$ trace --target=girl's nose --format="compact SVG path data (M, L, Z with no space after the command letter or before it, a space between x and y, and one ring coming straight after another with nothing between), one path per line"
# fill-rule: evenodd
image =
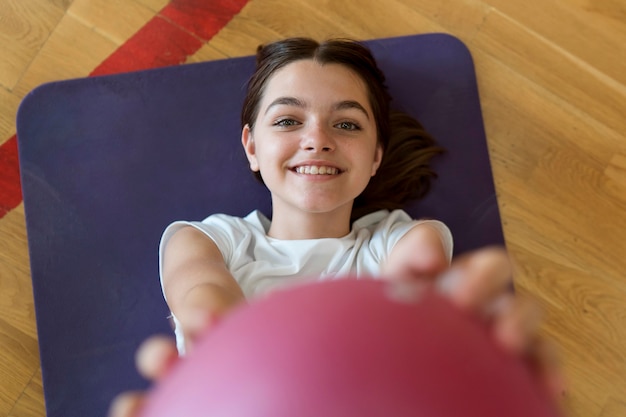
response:
M335 149L335 144L332 135L325 127L316 124L308 128L302 140L302 148L305 150L315 152L328 152Z

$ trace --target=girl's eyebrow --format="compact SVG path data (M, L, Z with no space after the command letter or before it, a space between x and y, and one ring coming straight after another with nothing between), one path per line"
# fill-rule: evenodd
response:
M368 119L369 119L369 115L367 111L359 102L351 100L347 100L339 102L335 106L335 110L354 109L361 111L366 117Z
M302 108L306 108L306 104L297 98L293 97L289 97L285 96L286 97L280 97L271 102L268 106L265 113L267 114L272 107L280 105L284 105Z
M307 108L307 104L301 100L295 97L283 96L285 97L279 97L270 103L265 111L266 115L272 107L280 105L284 105L296 107L301 108ZM355 109L361 111L369 120L369 114L365 108L359 102L352 100L345 100L340 102L339 102L334 106L334 110Z

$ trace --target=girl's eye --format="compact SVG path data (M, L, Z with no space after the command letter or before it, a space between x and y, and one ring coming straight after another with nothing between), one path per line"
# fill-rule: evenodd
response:
M343 130L349 130L351 131L360 130L360 126L352 122L350 122L344 121L337 124L336 127Z
M280 119L273 123L274 126L283 127L289 127L294 126L298 124L298 122L292 119Z

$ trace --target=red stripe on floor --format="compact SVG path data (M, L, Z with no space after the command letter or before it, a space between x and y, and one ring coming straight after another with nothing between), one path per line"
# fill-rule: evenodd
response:
M0 218L7 214L11 210L22 202L21 185L19 171L18 156L16 136L14 136L0 146Z
M139 31L95 69L90 75L94 76L139 70L180 64L184 62L188 56L194 54L204 42L159 16L156 16Z
M248 0L173 0L167 7L162 10L161 15L167 18L204 40L209 40L235 16L244 7Z
M96 68L89 76L93 76L140 70L181 64L216 34L244 7L248 0L172 0L170 3ZM16 137L15 135L0 146L0 218L21 203L22 199Z
M222 29L245 5L249 0L173 0L156 16L90 74L94 76L181 64L190 56Z

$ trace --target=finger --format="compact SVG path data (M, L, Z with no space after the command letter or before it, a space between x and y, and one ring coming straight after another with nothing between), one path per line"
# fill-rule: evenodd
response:
M216 325L219 320L217 313L206 310L198 309L190 309L183 317L185 318L180 322L183 330L185 343L185 354L189 354L192 350L195 343L201 336Z
M530 349L529 362L538 382L550 399L560 406L562 406L567 395L568 387L563 372L559 354L556 345L544 338L536 338Z
M496 307L493 313L493 331L497 343L507 351L516 355L522 355L528 353L532 344L537 338L542 318L542 313L537 303L525 297L521 296L504 295L496 301Z
M455 262L451 268L440 278L437 284L440 290L449 296L455 304L464 309L476 311L480 311L491 302L508 289L511 281L512 268L509 257L504 249L494 247L480 250L464 256Z
M419 252L412 255L409 261L394 269L390 268L385 274L390 280L399 281L409 281L422 280L431 282L445 271L449 265L444 253L438 248L425 248Z
M109 409L108 417L136 417L140 410L144 400L144 395L137 392L130 392L118 395L113 401Z
M136 362L139 373L146 378L150 380L157 380L163 377L178 359L178 353L174 341L169 338L162 336L154 336L143 342L136 354Z
M441 248L432 246L422 249L421 253L417 254L414 262L407 265L409 268L408 274L412 277L416 277L420 279L426 279L430 281L434 280L438 276L442 274L449 266L449 264L445 254Z

